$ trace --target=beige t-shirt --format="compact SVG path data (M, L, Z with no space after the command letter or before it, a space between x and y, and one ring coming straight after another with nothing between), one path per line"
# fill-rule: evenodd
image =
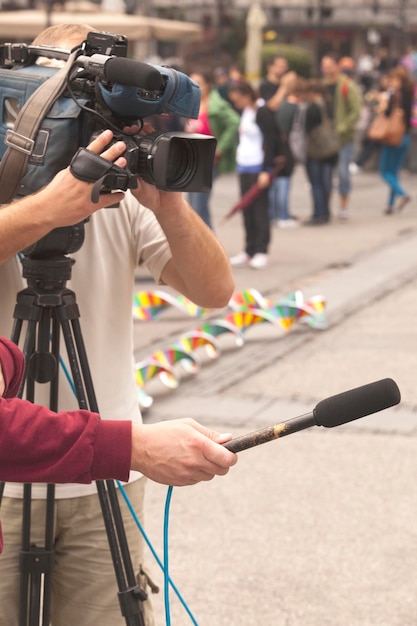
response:
M103 209L94 214L85 225L85 239L80 251L70 255L75 261L72 270L72 277L66 286L74 291L80 314L80 324L91 372L99 410L103 419L130 419L140 423L141 416L138 404L134 372L132 299L134 287L135 269L140 265L147 266L155 281L159 282L162 270L171 256L169 245L163 232L153 213L140 205L128 191L119 209ZM0 267L0 334L10 338L17 292L25 287L21 274L20 262L15 258ZM78 408L77 401L60 367L59 410L68 410ZM91 494L96 492L95 485L71 485L56 486L56 497L60 498ZM35 402L48 405L49 384L36 385ZM22 497L21 485L8 483L5 488L5 496ZM45 486L33 485L32 494L34 498L45 497ZM68 368L68 361L63 338L61 338L61 354ZM20 346L23 342L25 329L22 330ZM140 475L132 472L131 480Z

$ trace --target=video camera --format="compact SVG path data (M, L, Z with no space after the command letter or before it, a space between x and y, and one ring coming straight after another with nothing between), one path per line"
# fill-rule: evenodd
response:
M105 128L114 130L114 141L121 139L127 144L127 168L121 171L109 171L102 182L105 190L117 188L123 190L136 187L137 175L162 190L177 191L208 191L211 187L216 141L214 137L186 132L155 132L147 135L125 132L123 128L135 125L142 127L143 120L151 116L168 113L187 118L197 118L200 105L200 87L186 75L171 68L139 62L127 58L127 40L125 36L99 32L90 32L82 44L70 51L52 47L5 43L0 48L0 91L3 103L3 111L0 126L0 159L4 156L6 149L26 152L28 159L19 183L17 195L22 196L33 192L48 183L59 170L69 165L77 150L83 150L93 136ZM45 83L57 73L56 62L64 66L69 64L63 89L40 121L39 130L33 138L15 131L15 121L24 119L25 113L24 107L39 94L39 100ZM41 63L41 59L54 59L53 63ZM8 201L0 197L0 202Z

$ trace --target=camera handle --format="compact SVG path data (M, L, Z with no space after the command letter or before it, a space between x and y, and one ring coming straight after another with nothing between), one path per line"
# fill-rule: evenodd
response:
M85 182L94 182L91 199L94 203L98 202L100 191L103 187L110 190L119 189L125 191L128 189L138 188L137 179L135 175L92 152L85 148L79 148L72 159L70 165L70 170L74 177Z
M79 313L74 292L66 288L66 282L71 276L72 259L64 256L47 259L33 259L27 256L23 260L23 276L27 279L28 287L17 294L12 335L12 341L18 345L24 320L27 324L23 347L26 364L24 376L18 396L22 397L25 386L27 400L34 401L35 383L50 383L50 409L57 411L58 403L58 385L60 329L64 337L77 397L80 408L99 413L79 320ZM36 625L50 626L50 603L54 556L53 523L55 487L48 484L47 493L45 535L45 545L41 547L32 544L30 540L31 485L24 486L23 508L22 543L19 563L21 575L20 582L19 626ZM144 626L141 602L147 598L146 594L137 584L129 551L114 481L96 481L97 490L119 590L118 595L122 614L128 626ZM42 606L42 623L39 617Z

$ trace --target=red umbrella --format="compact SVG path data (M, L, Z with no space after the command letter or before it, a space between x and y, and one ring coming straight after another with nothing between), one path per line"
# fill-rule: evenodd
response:
M244 193L240 199L229 211L225 216L223 221L227 220L235 214L248 207L260 194L263 191L264 187L262 187L257 183L256 183L250 187L249 190ZM274 169L269 173L270 180L269 181L270 185L272 181L282 169L286 162L286 158L284 156L280 156L275 159L276 165Z

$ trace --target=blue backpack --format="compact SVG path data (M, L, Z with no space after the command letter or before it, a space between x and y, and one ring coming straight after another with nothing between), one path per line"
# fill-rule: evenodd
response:
M78 147L86 144L87 132L86 117L82 110L72 98L62 95L66 82L66 75L64 69L58 70L54 68L35 65L17 69L0 69L0 160L0 203L10 202L14 197L28 195L48 184L58 171L68 166ZM84 104L89 100L77 97L78 101Z

